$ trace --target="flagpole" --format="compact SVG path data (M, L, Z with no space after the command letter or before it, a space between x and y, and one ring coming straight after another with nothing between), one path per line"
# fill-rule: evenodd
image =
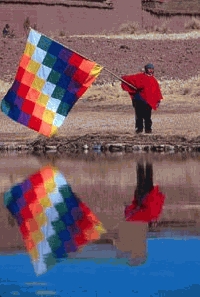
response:
M101 65L105 71L109 72L112 75L122 82L126 84L130 87L136 90L137 90L137 88L131 84L124 80L118 76L116 75L105 67ZM73 52L79 55L85 59L90 60L88 61L92 61L92 60L83 55L76 51L61 43L56 40L55 40L51 38L53 40L57 43L63 46L64 47L66 47ZM41 33L36 30L31 28L31 27L28 28L31 30L37 31L40 35ZM42 35L48 38L49 38L48 36L42 33ZM99 64L99 65L101 64L97 63L95 64Z
M131 84L124 80L118 76L114 74L114 73L107 69L108 68L103 67L103 69L111 74L122 82L127 84L127 85L136 90L137 90L137 88Z

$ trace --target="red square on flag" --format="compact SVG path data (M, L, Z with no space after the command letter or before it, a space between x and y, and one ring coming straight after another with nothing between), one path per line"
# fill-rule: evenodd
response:
M83 60L83 57L79 56L79 55L75 53L70 57L69 61L69 65L70 64L77 67L77 69L82 62Z
M21 67L19 67L17 72L16 75L15 79L19 82L21 82L21 80L25 72L25 69Z
M85 72L80 69L77 69L77 70L73 76L73 79L78 82L82 85L83 85L86 80L88 76L88 73Z
M79 99L85 92L86 92L87 88L88 87L82 86L78 91L76 94Z
M25 193L24 192L24 197L27 203L30 203L35 201L36 199L37 201L37 197L35 191L34 193L34 189L32 189L30 190Z
M23 237L23 239L25 239L29 237L29 230L27 228L25 220L20 226L19 229L20 227L20 231Z
M40 129L41 123L42 125L42 120L34 116L33 115L30 119L28 127L34 130L39 131Z
M30 115L32 114L35 106L35 103L31 101L27 100L25 100L22 105L21 110L26 113Z
M25 99L27 94L29 90L29 86L27 86L21 83L19 86L19 87L17 91L17 95L22 98Z
M31 212L29 208L29 206L27 206L23 208L20 212L21 216L22 216L22 219L23 217L25 221L29 219L33 218L33 214Z
M30 180L33 186L34 187L39 185L37 184L43 184L43 178L41 174L39 172L38 174L34 174L34 175L30 177Z

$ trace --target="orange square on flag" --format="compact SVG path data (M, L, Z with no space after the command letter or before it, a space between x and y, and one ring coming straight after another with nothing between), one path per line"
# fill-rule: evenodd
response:
M37 116L38 118L42 119L45 108L45 107L38 105L40 104L35 104L35 106L33 112L33 116Z
M44 184L40 184L40 185L34 188L34 191L36 195L38 198L39 199L46 196L47 192L46 194L46 188L45 190Z
M29 208L31 212L33 214L33 218L36 214L41 214L39 213L43 212L43 207L38 203L40 202L34 202L33 204L32 202L29 206Z
M40 133L46 136L49 136L51 132L51 124L45 123L47 122L42 121L39 131L39 133Z
M87 60L83 60L80 65L79 68L80 69L88 73L91 73L89 72L93 69L94 65L94 62Z
M22 83L30 87L35 78L35 75L34 74L27 71L25 71L23 77L21 79L21 83Z
M26 247L28 251L34 248L35 246L35 244L31 237L29 237L24 240L25 244Z
M31 237L31 233L37 231L38 230L38 226L36 221L34 220L36 219L30 219L26 221L25 224L27 228L27 229L29 232L29 233Z
M34 89L30 88L27 94L26 98L31 101L34 102L36 102L38 99L41 93L38 91Z
M24 54L21 59L19 66L25 69L26 69L28 64L30 60L30 57Z
M48 179L51 179L54 175L54 170L53 172L52 167L49 166L45 168L44 169L41 173L41 175L45 183Z

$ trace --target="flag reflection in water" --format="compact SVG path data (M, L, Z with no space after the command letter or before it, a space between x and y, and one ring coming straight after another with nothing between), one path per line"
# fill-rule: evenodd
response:
M48 269L56 264L59 260L67 257L68 253L77 251L81 247L85 245L91 241L99 239L101 235L105 230L101 223L95 215L73 192L63 175L55 168L51 166L46 166L21 183L15 185L8 191L4 195L4 202L7 208L16 219L27 250L31 257L35 272L38 275L45 273Z

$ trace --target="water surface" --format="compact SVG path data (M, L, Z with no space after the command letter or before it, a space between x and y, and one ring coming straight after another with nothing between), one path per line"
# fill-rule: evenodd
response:
M199 182L200 170L200 157L198 153L192 154L151 154L147 153L131 154L103 154L99 152L72 157L57 157L51 154L44 157L16 155L0 155L0 189L1 193L0 208L0 216L1 220L0 229L0 296L10 296L14 295L27 296L113 296L125 294L129 296L199 296L200 290L200 284L198 271L200 263L199 248L200 248L199 211L200 186ZM4 204L4 194L16 184L21 183L39 171L46 166L53 166L62 174L66 182L71 188L77 199L84 203L101 222L108 232L103 236L112 239L112 243L96 244L90 243L67 258L61 260L45 273L37 276L34 271L30 256L25 248L17 223ZM125 207L132 204L138 184L138 164L144 166L144 172L147 164L151 165L153 186L158 187L165 198L158 219L158 226L152 230L148 228L148 222L125 221ZM136 259L143 257L144 261L138 265ZM130 258L134 259L134 263L130 263ZM155 212L155 206L150 205Z

